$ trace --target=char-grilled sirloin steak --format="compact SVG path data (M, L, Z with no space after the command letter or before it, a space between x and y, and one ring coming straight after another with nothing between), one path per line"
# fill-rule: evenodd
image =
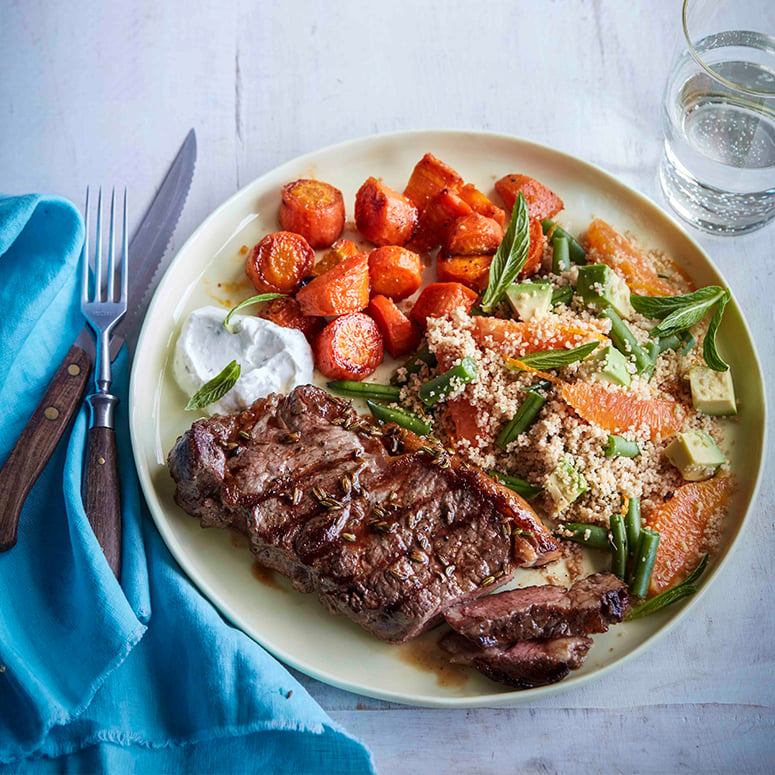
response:
M453 606L443 613L448 623L456 631L483 646L498 645L539 638L544 639L607 632L609 625L622 622L628 603L627 585L612 573L604 572L595 574L577 582L569 589L555 585L535 586L505 591Z
M205 527L233 527L247 535L257 560L291 579L296 590L316 593L329 611L344 614L382 640L400 643L439 623L444 609L455 603L475 597L508 581L518 567L538 565L555 558L558 546L529 506L520 497L438 445L390 424L379 429L372 420L357 416L350 404L308 384L284 396L274 394L239 413L198 420L177 442L168 457L169 471L177 484L175 501Z

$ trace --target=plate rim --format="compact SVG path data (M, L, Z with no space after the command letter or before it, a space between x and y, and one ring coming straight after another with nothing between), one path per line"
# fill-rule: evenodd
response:
M155 513L148 491L155 493L149 467L140 454L140 444L133 405L139 379L139 359L133 359L128 393L130 440L141 490L153 522L168 550L190 581L211 604L236 627L283 664L326 684L356 694L415 707L460 708L499 707L516 704L571 691L603 677L641 654L674 629L703 597L738 549L741 537L748 528L751 513L759 496L768 443L768 405L760 356L747 321L733 294L732 303L750 344L754 359L756 385L762 399L763 428L759 461L747 507L739 528L698 591L657 630L629 652L589 673L573 675L557 683L526 690L501 691L465 697L436 697L370 688L338 677L267 645L246 629L240 617L209 583L197 577L196 571L171 527ZM713 259L677 219L644 194L597 164L544 144L514 135L478 129L455 128L402 130L361 136L334 143L286 160L243 185L207 215L178 249L155 289L138 337L135 355L142 352L145 340L152 336L146 322L161 302L160 290L179 259L235 201L245 195L247 189L260 185L264 179L281 173L284 168L304 166L320 155L364 145L430 136L475 137L516 144L522 151L533 149L547 154L560 162L578 165L626 190L636 203L655 217L663 219L687 241L725 285L729 287Z

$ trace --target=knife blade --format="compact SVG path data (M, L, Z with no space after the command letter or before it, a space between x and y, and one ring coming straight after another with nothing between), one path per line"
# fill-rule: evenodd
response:
M86 324L64 359L40 402L0 471L0 551L6 551L16 544L19 518L26 497L51 456L82 397L93 365L96 346ZM139 329L156 285L174 256L166 250L183 209L193 177L197 150L195 130L191 129L180 148L157 193L129 243L129 280L127 313L116 328L111 347L111 360L116 357L123 341L127 341L132 355Z

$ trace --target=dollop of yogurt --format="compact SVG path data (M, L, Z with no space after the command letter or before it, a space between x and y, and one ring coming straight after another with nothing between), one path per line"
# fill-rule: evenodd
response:
M267 320L251 316L234 315L230 320L231 334L223 325L227 312L215 306L206 306L192 312L183 327L176 345L173 366L173 374L180 388L191 397L207 382L214 378L234 359L241 367L240 376L232 389L218 401L203 408L210 414L225 414L240 411L255 401L274 392L287 393L296 386L311 383L313 375L313 357L311 349L303 333L299 330L281 327Z

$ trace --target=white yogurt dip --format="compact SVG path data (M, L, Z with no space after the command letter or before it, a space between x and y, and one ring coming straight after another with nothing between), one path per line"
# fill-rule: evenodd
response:
M173 374L180 387L188 396L192 396L207 382L216 377L232 359L240 363L241 373L234 387L218 401L205 407L204 411L210 414L225 414L242 410L253 402L274 392L287 393L296 386L311 383L313 375L313 357L311 349L303 333L299 330L281 327L267 320L251 316L233 315L229 324L235 333L228 332L223 324L227 311L214 306L208 306L193 311L184 325L176 345L173 367Z

